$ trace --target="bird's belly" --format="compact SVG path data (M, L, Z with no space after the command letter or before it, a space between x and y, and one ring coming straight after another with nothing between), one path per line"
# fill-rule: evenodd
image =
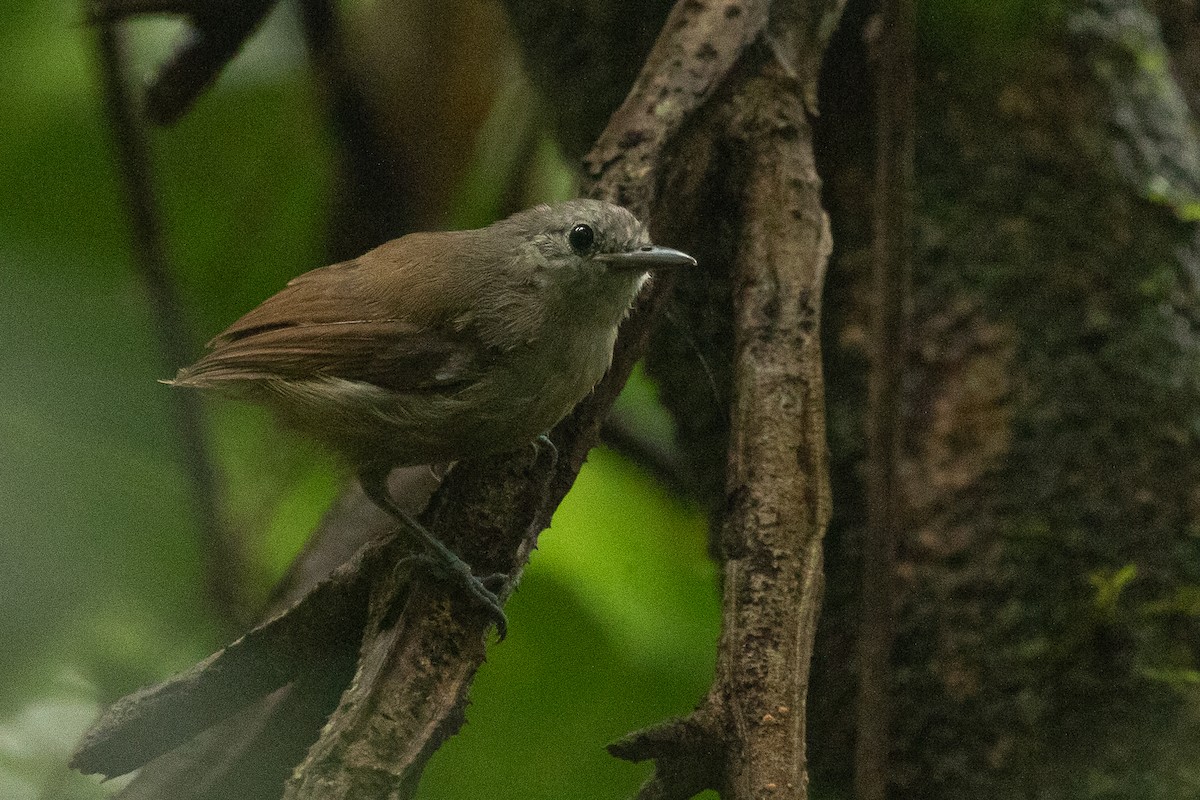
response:
M362 382L325 378L317 378L280 387L290 395L277 406L289 424L323 441L355 463L386 462L394 466L430 463L442 463L517 449L554 426L588 393L608 368L616 329L610 334L509 352L484 377L452 393L400 393Z
M609 367L615 328L610 336L603 334L574 342L556 342L552 345L511 354L502 367L492 373L490 379L468 387L454 397L457 407L440 421L443 431L451 434L446 441L455 441L456 459L478 454L501 452L517 448L549 430L573 409L578 402L589 393Z

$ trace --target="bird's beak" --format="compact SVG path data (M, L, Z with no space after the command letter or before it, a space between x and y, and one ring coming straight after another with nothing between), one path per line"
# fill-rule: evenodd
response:
M632 251L598 254L593 259L609 264L613 270L643 272L656 269L681 267L685 266L694 267L697 263L695 258L681 251L665 247L647 245Z

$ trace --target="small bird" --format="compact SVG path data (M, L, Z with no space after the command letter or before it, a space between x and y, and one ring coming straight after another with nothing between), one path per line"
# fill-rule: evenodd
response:
M517 449L544 434L586 396L609 368L618 327L653 269L696 265L691 255L651 244L646 228L627 209L598 200L579 199L530 209L478 230L411 234L386 243L357 258L302 274L209 342L207 353L193 365L180 370L170 386L207 390L265 405L287 425L324 443L356 470L365 494L414 536L440 574L452 577L489 610L503 640L507 623L496 594L455 554L396 504L387 489L387 475L397 466L440 464Z

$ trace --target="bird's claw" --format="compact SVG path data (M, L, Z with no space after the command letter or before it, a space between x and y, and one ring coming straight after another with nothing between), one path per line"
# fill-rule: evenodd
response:
M487 611L488 615L496 626L499 641L503 641L507 634L507 617L503 610L498 594L508 582L508 576L504 573L496 573L480 578L474 575L467 564L459 558L449 563L427 553L415 553L401 560L397 565L397 570L420 568L433 578L458 584Z
M465 569L465 574L460 573L464 586L471 594L484 608L496 626L498 641L502 642L507 636L507 619L499 599L497 592L489 588L488 583L501 589L508 577L501 573L487 576L481 579L473 574L464 562L460 562ZM497 578L501 580L500 584L495 583Z

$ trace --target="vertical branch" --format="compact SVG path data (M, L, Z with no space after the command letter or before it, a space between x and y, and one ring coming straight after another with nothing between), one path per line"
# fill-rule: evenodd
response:
M730 222L734 337L732 401L721 546L724 563L722 626L714 684L704 702L690 716L636 732L609 746L611 754L632 761L654 759L656 770L637 796L641 800L683 800L708 787L730 800L765 798L804 800L807 796L805 726L809 668L822 589L822 545L831 510L820 341L820 314L823 279L832 243L812 151L812 133L802 100L804 85L765 47L755 47L713 113L713 127L696 131L686 164L697 169L723 164L718 187L704 195ZM711 146L711 164L699 152Z
M97 45L106 112L113 135L133 242L132 252L135 268L146 290L165 370L168 374L189 360L188 345L190 339L168 267L152 175L147 134L125 79L126 70L124 44L115 22L98 23ZM190 488L191 498L198 520L205 587L208 598L221 617L229 622L240 622L244 610L240 599L244 571L242 553L221 519L219 495L214 466L206 444L198 395L188 392L170 392L169 406Z
M862 605L858 639L859 684L855 762L855 793L857 800L886 800L889 776L891 656L895 634L894 564L899 522L897 471L900 443L900 403L907 334L906 315L911 282L914 133L913 107L914 83L914 0L883 0L877 21L876 86L877 121L875 199L873 214L873 315L871 323L871 368L868 379L867 426L867 525L863 544Z
M830 513L819 324L823 277L832 244L827 219L821 207L820 184L812 159L811 131L803 111L798 84L770 67L734 101L733 138L744 142L749 152L743 192L742 225L734 288L734 386L723 548L726 556L722 638L718 668L718 687L729 718L725 789L728 797L806 798L805 711L809 667L822 586L822 541Z

